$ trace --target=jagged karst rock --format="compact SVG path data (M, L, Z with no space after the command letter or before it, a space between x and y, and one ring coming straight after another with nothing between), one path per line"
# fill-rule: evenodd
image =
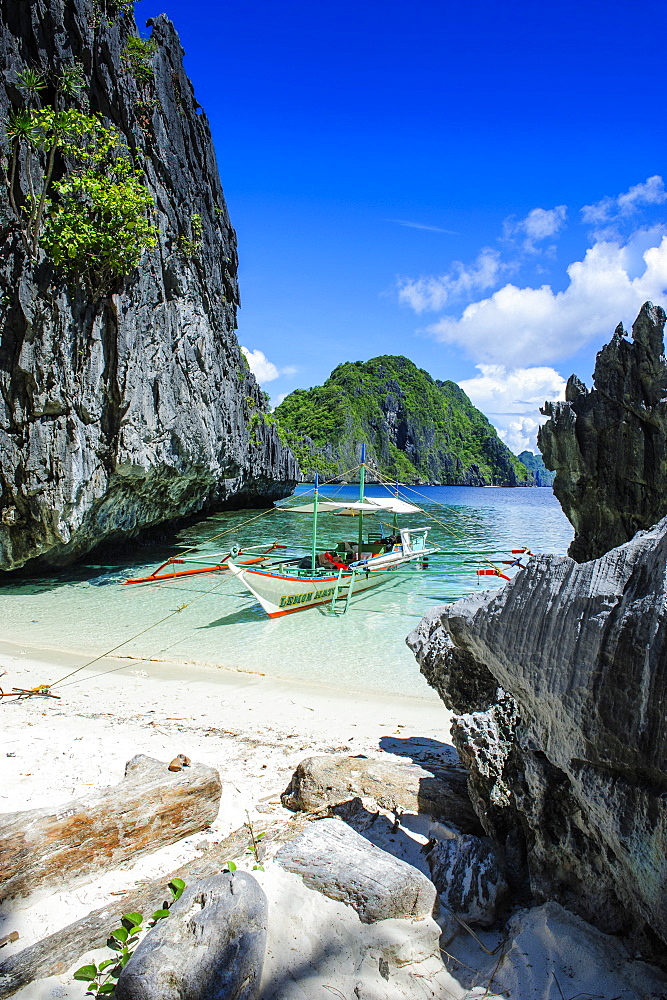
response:
M258 997L266 945L268 906L265 894L253 876L243 871L203 880L187 888L180 899L171 908L169 917L157 923L141 942L119 978L115 994L117 1000L252 1000Z
M17 75L37 63L47 74L80 61L87 82L76 101L120 130L153 196L159 244L108 298L93 302L83 290L68 283L43 253L34 264L25 257L6 194L0 202L0 568L10 570L38 557L53 564L68 564L102 540L135 535L144 527L219 506L268 506L273 499L289 494L299 475L297 463L265 416L264 398L241 353L235 334L238 297L236 239L227 214L208 123L182 67L183 50L171 22L163 15L152 21L152 78L139 83L121 57L129 35L137 32L132 16L116 16L111 24L96 14L92 0L36 0L27 4L1 0L0 45L0 119L25 105ZM200 217L201 240L193 240L193 218ZM37 102L50 100L50 90L38 93ZM20 177L21 191L27 191L27 177Z
M542 412L551 418L539 429L538 442L548 468L556 471L553 489L576 532L568 554L579 562L596 558L633 537L637 530L650 528L667 514L667 364L664 356L663 333L666 318L664 310L645 302L632 328L632 342L627 340L622 325L618 326L611 341L597 354L593 389L589 390L574 374L567 383L565 402L546 402Z
M377 848L337 818L315 821L305 832L280 849L275 858L276 863L303 878L306 885L333 899L347 903L356 910L362 922L367 923L393 918L422 918L431 916L436 904L436 893L433 884L417 869Z
M471 925L489 927L496 921L499 908L507 894L508 886L504 873L504 865L496 846L490 838L481 838L469 835L463 835L452 839L438 841L427 856L432 879L444 905Z
M140 754L128 762L123 782L52 809L44 808L0 815L0 898L29 893L38 887L119 866L123 861L150 853L209 826L218 815L222 788L218 771L197 762L179 773L170 772L167 764Z
M479 824L468 795L466 769L457 764L444 762L426 768L416 764L389 759L379 760L371 758L328 755L306 759L299 764L287 788L281 797L282 805L291 810L316 811L348 801L357 796L363 796L383 808L418 813L424 813L453 824L464 832L479 832Z
M452 677L460 713L469 664L475 660L477 675L487 671L499 687L498 696L481 707L474 676L470 699L477 711L456 717L452 737L464 763L471 767L473 800L486 831L503 844L512 833L509 855L525 851L532 891L539 900L555 899L606 931L631 933L647 954L664 961L667 938L667 727L667 524L667 519L595 561L578 564L566 557L539 555L504 589L439 608L439 634L433 613L426 628L435 636L445 682L437 687L448 706L446 680ZM414 632L407 641L429 664L430 675L437 674L437 663L428 657L428 639Z

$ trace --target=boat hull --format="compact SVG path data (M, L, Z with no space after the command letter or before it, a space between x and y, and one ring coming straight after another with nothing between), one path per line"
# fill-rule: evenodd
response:
M230 570L256 598L269 617L276 618L302 610L308 607L331 603L338 587L338 599L346 599L351 585L353 594L369 589L384 582L393 575L392 569L381 569L355 574L354 578L349 574L344 574L340 580L337 572L327 576L307 577L289 577L278 574L246 569L229 561L228 566Z

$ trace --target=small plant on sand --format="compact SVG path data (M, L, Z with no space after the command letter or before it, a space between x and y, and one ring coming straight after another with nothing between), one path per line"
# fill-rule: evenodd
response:
M263 871L265 870L261 862L263 858L263 854L261 840L266 836L266 832L255 834L254 829L248 812L246 809L247 825L251 838L247 848L253 855L256 863L253 866L253 870L258 870Z
M78 969L73 975L73 979L89 983L85 996L108 996L115 992L118 978L130 959L140 940L143 933L151 928L160 920L169 916L170 906L180 898L185 888L185 881L175 878L168 885L173 899L164 903L162 908L155 911L145 925L143 916L139 913L127 913L121 919L121 926L112 931L107 941L107 947L116 952L116 956L96 964L92 963Z

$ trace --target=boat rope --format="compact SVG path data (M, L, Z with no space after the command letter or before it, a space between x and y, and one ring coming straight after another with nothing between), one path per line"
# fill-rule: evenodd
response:
M477 576L488 575L494 575L506 580L511 579L491 560L482 555L480 562L488 565L492 569L484 569L476 571ZM460 541L466 542L465 535L460 534L429 511L420 508L420 512L432 520L446 531L450 535ZM457 516L459 516L457 511L450 506L427 497L416 490L403 484L397 484L425 499L430 503L434 503L450 511ZM381 485L390 486L396 486L395 481L390 480L382 475L378 470L375 470L376 475L383 481Z
M188 602L182 605L132 636L84 663L49 685L41 685L41 688L51 689L57 686L63 685L63 682L93 664L117 651L125 645L135 640L183 611L201 599L207 596L220 587L228 578L224 577L208 590L201 593ZM120 667L115 667L92 676L96 677L125 668L130 664L125 664ZM92 678L81 678L87 680Z
M208 538L205 543L197 543L180 551L179 558L181 558L189 553L201 548L203 544L207 545L227 534L237 532L256 521L273 514L280 509L290 509L286 507L281 508L274 506L246 520L225 529ZM342 476L350 474L356 471L360 466L358 465L353 468L335 476L321 484L323 486L333 483ZM302 493L299 498L314 491L314 487Z

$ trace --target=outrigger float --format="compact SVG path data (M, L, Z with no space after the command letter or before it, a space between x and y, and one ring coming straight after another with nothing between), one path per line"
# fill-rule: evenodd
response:
M393 580L409 563L423 569L427 567L431 555L442 552L442 548L428 543L429 527L397 527L397 515L426 514L421 508L402 499L397 495L380 498L365 496L365 445L362 446L359 474L359 500L349 501L320 498L319 478L316 474L312 500L307 503L277 505L275 510L312 516L310 555L276 559L279 550L285 550L288 546L275 542L241 548L234 544L227 552L171 557L148 576L125 580L126 584L158 583L201 574L229 571L253 595L270 618L281 617L313 606L328 605L332 613L346 613L353 595ZM359 519L355 540L340 541L332 551L318 551L318 518L322 514ZM511 579L502 567L484 558L485 568L476 569L477 577L492 575L507 580ZM522 568L521 555L533 555L526 547L512 550L513 559L500 561L508 566ZM364 517L380 517L380 532L364 536ZM197 568L175 569L189 563L195 563Z

